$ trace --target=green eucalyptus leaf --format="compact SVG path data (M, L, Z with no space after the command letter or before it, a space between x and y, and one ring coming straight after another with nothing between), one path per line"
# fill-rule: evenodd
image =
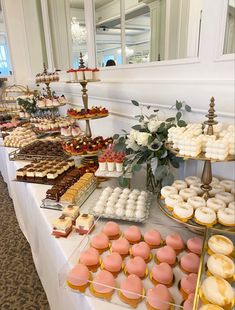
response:
M122 187L127 187L128 185L128 180L122 176L118 178L119 185Z
M135 100L131 100L132 104L136 106L139 106L139 103Z
M152 107L149 105L148 104L147 109L150 109Z
M177 123L178 126L181 127L186 127L187 125L187 123L185 121L181 120L180 119Z
M131 129L138 130L142 129L141 125L135 125L131 127L133 128Z
M124 143L125 142L125 138L124 137L120 137L119 139L119 143Z
M176 109L179 110L182 108L182 102L176 101Z
M176 117L176 118L178 122L182 116L182 113L181 112L177 112Z
M142 117L142 115L136 115L133 117L138 118Z
M190 106L186 104L185 106L185 110L188 112L191 112L191 107Z
M167 171L167 167L164 165L161 165L157 166L157 167L154 174L155 174L155 179L158 181L162 180L165 175L166 175Z
M153 111L157 113L158 111L159 113L159 109L154 109Z
M119 134L114 134L113 139L113 140L117 140L119 138Z
M118 142L118 143L114 145L113 149L115 150L113 151L120 152L125 150L125 143L122 143Z
M123 131L126 135L127 133L127 131L123 129L122 128L122 133Z
M134 166L133 164L132 171L135 172L142 170L141 169L141 165L139 164L135 164Z
M163 179L161 185L163 186L161 187L167 186L172 184L174 180L174 176L170 173L168 173Z
M169 117L171 118L168 118L167 117L166 122L171 122L175 120L175 117Z

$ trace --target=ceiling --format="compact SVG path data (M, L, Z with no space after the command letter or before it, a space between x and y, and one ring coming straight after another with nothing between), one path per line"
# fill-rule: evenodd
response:
M71 8L82 9L84 8L84 0L69 0L70 2L70 6ZM109 3L111 1L109 0L94 0L95 4L95 7L96 9L102 7L104 5Z

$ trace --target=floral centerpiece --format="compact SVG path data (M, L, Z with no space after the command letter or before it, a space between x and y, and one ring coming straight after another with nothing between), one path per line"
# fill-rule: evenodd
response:
M37 111L36 102L36 97L32 94L30 95L19 96L17 99L17 102L22 109L24 111L30 114L35 113Z
M182 159L177 157L169 151L167 149L165 143L167 139L169 129L174 126L184 127L188 124L182 119L182 108L187 112L191 112L191 107L183 102L176 101L176 104L171 107L176 109L176 116L168 118L163 121L159 119L158 114L159 110L154 110L154 114L147 115L143 113L143 109L137 101L132 100L132 103L136 106L140 107L141 113L140 115L135 116L138 120L139 124L133 126L129 133L124 130L122 135L116 134L113 136L115 146L114 147L116 151L125 151L127 155L124 162L124 174L118 179L121 186L127 186L127 181L125 178L125 172L130 171L135 172L140 170L143 164L147 164L147 176L146 185L147 189L154 193L159 192L161 187L172 184L174 177L172 171L172 167L179 168L179 164ZM149 111L150 106L146 107Z

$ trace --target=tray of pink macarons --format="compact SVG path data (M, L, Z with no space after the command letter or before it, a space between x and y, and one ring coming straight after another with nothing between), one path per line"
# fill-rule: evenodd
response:
M206 310L218 308L207 308L206 301L196 300L194 293L199 291L198 284L200 279L204 273L202 261L205 244L209 241L206 227L204 238L198 236L184 227L174 226L168 226L153 222L149 222L143 225L138 224L130 226L126 222L120 223L113 221L105 222L99 218L92 233L85 235L76 249L61 270L59 276L60 286L78 293L99 298L120 306L141 309L159 310L170 309L179 309L190 310L195 309ZM228 294L231 298L231 289ZM215 246L219 247L220 243Z

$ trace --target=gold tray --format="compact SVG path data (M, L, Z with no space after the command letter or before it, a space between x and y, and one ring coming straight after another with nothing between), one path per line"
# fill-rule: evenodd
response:
M100 116L88 117L81 118L83 117L70 116L72 115L67 114L67 117L78 120L92 120L104 118L108 116L110 115L108 114Z

